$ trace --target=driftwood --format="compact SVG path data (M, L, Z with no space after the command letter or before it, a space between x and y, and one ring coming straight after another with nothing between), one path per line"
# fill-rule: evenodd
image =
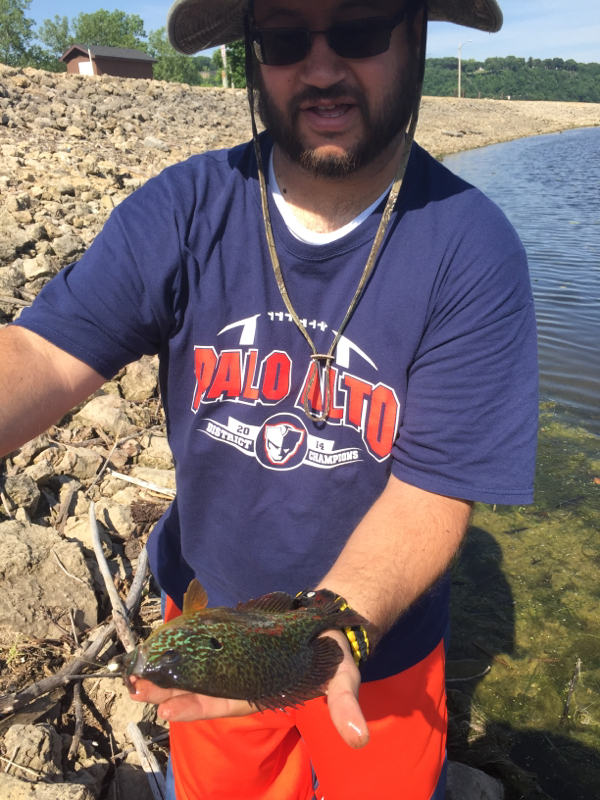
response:
M166 792L166 787L165 780L159 765L154 755L150 752L138 727L135 722L130 722L127 727L128 734L139 756L142 767L147 776L152 793L155 800L165 800Z
M123 474L111 469L107 470L112 476L133 484L173 498L176 496L176 491L166 487L162 487L156 484L147 481Z
M94 661L114 634L116 629L113 621L100 627L95 638L86 648L82 654L69 664L64 667L57 673L31 685L26 689L14 695L7 695L0 697L0 714L14 713L35 699L51 691L57 687L65 685L71 681L72 676L81 672ZM125 605L129 613L133 614L140 600L148 565L146 550L144 549L138 559L137 571L126 600Z
M128 622L128 615L114 584L111 573L103 553L99 530L95 515L95 504L91 501L89 515L91 532L94 550L100 571L106 587L113 610L112 614L118 637L128 653L136 647L135 639Z
M83 708L81 698L81 683L74 683L73 702L75 713L75 730L68 753L68 758L70 759L76 756L83 735L84 725L84 721Z

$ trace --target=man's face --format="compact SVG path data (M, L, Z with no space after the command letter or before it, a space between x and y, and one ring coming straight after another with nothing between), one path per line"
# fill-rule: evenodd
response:
M393 30L389 50L376 56L354 59L340 57L329 47L326 37L320 35L313 37L311 50L303 61L287 66L260 66L256 84L259 92L259 112L264 125L287 157L314 175L330 177L344 176L372 162L390 146L407 125L415 98L418 69L415 35L405 21ZM398 0L255 0L255 27L302 27L314 31L322 31L335 24L376 16L391 18L402 8Z

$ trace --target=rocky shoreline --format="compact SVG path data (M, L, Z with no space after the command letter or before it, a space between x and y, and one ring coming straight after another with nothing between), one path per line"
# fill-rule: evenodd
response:
M122 683L106 678L84 680L83 702L67 687L60 685L34 705L8 712L19 692L74 660L110 609L91 543L88 518L91 500L101 532L102 547L118 591L126 596L147 534L166 507L174 489L173 465L164 430L164 418L158 395L156 359L145 358L127 368L52 429L0 462L0 704L1 796L10 800L89 800L110 797L113 782L118 781L121 797L152 798L137 752L130 750L127 726L133 720L150 740L166 733L153 708L130 702ZM84 253L115 206L160 170L195 153L241 143L251 136L245 91L200 88L154 81L62 75L0 66L0 327L12 321L54 274ZM600 105L424 98L417 140L436 156L519 137L600 124ZM145 636L160 620L159 599L148 586L133 624L138 635ZM110 638L101 654L103 662L116 648ZM165 751L160 741L155 747L164 764ZM466 788L455 795L467 800Z

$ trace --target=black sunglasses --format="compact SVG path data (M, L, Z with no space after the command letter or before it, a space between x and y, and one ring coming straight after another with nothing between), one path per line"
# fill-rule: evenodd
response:
M379 17L366 18L331 26L326 31L310 31L304 28L264 28L251 30L251 39L257 60L262 64L269 66L285 66L301 62L309 53L313 37L317 34L324 34L331 49L340 57L354 59L371 57L389 50L391 31L404 20L406 8L390 19Z

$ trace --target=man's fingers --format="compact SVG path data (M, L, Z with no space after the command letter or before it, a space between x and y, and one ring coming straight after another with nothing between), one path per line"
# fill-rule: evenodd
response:
M256 713L257 709L244 701L213 697L187 692L177 689L163 689L144 679L132 677L130 681L134 691L131 695L132 699L158 705L158 713L161 718L172 721L191 721L199 719L212 719L224 717L241 716Z
M344 658L334 676L329 682L326 690L328 707L332 721L337 730L346 743L355 749L363 747L369 742L369 733L366 721L358 703L358 694L361 680L359 671L350 652L348 641L344 634L338 631L327 631L326 635L336 639L344 651Z
M358 703L357 696L360 679L356 680L348 673L344 672L337 674L329 683L327 691L327 701L331 718L337 730L346 743L354 748L362 748L369 742L369 733L366 721Z

